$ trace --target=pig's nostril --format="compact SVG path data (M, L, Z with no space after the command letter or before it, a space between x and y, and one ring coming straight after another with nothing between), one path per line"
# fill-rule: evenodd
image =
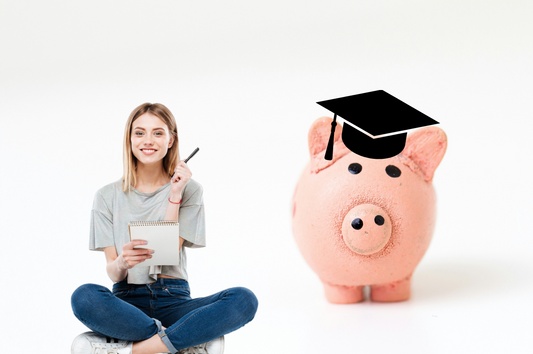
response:
M385 220L384 219L381 215L377 215L374 220L376 224L380 226L383 225Z
M360 218L356 218L351 222L351 226L355 229L358 230L362 228L363 226L363 222Z

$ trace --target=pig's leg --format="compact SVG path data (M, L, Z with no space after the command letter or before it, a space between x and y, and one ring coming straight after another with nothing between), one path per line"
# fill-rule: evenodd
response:
M343 304L356 303L361 301L364 299L363 290L364 286L348 286L336 285L325 282L323 282L325 293L326 298L329 302L334 303Z
M403 301L409 299L410 295L410 290L411 286L410 282L411 276L409 276L402 280L389 283L371 285L371 300L381 302L388 302Z

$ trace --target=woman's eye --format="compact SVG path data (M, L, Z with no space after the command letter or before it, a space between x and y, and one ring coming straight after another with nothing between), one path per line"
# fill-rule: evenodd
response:
M362 170L362 166L358 163L353 163L348 166L348 171L352 174L357 174L361 172Z
M160 132L156 132L155 135L157 136L161 136L164 134Z
M385 170L386 170L386 173L391 177L396 178L400 176L401 174L401 170L395 166L393 165L388 165Z
M143 135L143 133L139 131L138 131L134 133L136 134L135 135L139 136Z

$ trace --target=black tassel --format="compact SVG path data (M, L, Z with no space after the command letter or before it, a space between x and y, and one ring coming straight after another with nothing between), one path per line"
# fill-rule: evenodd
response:
M332 160L333 150L334 138L336 126L336 114L334 114L334 118L331 125L332 125L331 130L330 136L327 147L326 152L324 158L331 161Z

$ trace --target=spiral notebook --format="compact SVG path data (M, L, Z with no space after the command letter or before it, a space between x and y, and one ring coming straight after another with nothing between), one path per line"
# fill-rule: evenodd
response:
M129 223L130 240L144 240L148 241L148 245L136 246L135 249L150 249L155 251L152 258L138 264L140 266L165 265L179 265L180 258L179 241L179 223L176 221L137 221Z

